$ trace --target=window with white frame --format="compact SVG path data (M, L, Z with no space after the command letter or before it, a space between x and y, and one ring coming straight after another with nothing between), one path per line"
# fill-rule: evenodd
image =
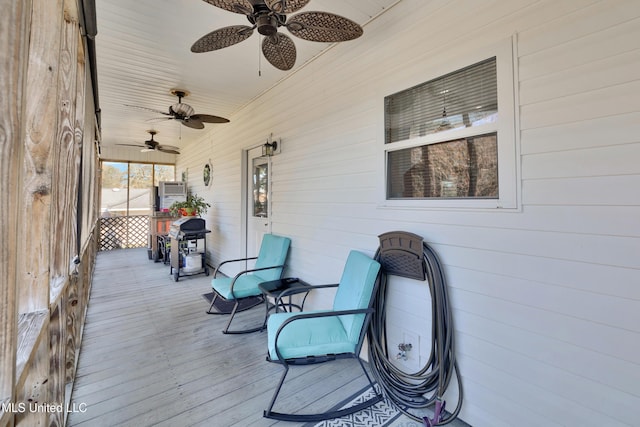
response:
M515 118L512 55L510 46L504 46L499 55L490 56L464 67L388 96L384 99L386 204L391 206L402 205L434 207L517 208L516 173Z

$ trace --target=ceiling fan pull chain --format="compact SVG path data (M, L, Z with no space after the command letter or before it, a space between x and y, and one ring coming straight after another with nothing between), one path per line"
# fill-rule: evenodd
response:
M258 76L261 77L261 40L259 36L258 38L258 45L257 43L258 49Z

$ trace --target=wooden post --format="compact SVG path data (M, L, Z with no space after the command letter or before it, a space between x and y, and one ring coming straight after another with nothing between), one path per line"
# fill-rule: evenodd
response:
M80 189L80 180L82 176L81 163L85 121L85 96L86 82L84 46L78 32L77 40L78 44L77 56L76 92L75 97L76 103L74 127L74 142L71 152L70 178L71 186L77 197ZM87 279L80 274L77 268L70 278L64 298L66 309L65 362L65 385L71 385L75 376L77 353L79 349L80 309L78 305L79 298L78 290L81 285L81 281ZM77 247L78 232L78 216L82 214L82 207L78 203L78 198L74 197L75 208L74 215L69 215L67 226L71 231L70 242L72 246L72 254L81 257L81 248Z
M57 127L57 87L59 63L60 35L62 24L62 0L57 0L35 1L31 17L33 25L29 40L29 67L27 77L25 115L26 132L24 141L25 149L25 156L23 164L23 174L25 189L22 193L23 207L20 212L25 220L20 225L19 233L22 237L18 242L18 253L30 255L20 257L19 276L23 278L20 288L19 311L25 313L49 309L50 243L52 239L51 220L52 164L52 154L54 150Z
M75 117L78 34L79 29L75 7L75 2L66 0L64 7L64 19L60 49L58 84L57 134L55 140L55 148L52 152L52 183L51 212L51 252L50 267L51 273L50 304L54 304L59 297L68 277L71 261L72 232L70 226L69 215L75 219L76 207L75 199L77 194L74 190L72 176L77 172L73 169L75 145Z
M0 0L0 88L0 165L0 235L5 243L0 246L0 308L0 403L7 404L15 401L14 385L16 377L17 317L17 253L12 243L18 239L20 196L22 192L20 167L22 160L24 131L23 122L24 80L26 69L27 45L30 23L31 0ZM11 425L13 421L13 414L3 410L0 414L0 425Z
M68 289L75 278L71 278L71 261L76 250L77 189L79 172L78 141L82 139L77 137L77 113L84 114L84 94L79 98L78 79L84 80L84 63L81 71L79 67L78 54L80 44L77 4L75 0L64 0L64 19L60 44L59 71L57 84L58 89L57 131L52 159L53 164L52 175L51 232L53 237L50 241L51 254L50 265L51 272L50 301L51 314L50 331L51 348L50 356L49 402L55 405L64 405L67 380L68 332ZM63 426L65 422L65 413L49 413L48 426Z

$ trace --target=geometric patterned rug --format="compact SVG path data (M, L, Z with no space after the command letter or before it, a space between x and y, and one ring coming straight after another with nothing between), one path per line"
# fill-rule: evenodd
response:
M393 404L385 399L359 412L342 417L314 423L305 424L304 427L390 427L403 414L395 408ZM337 409L351 406L373 397L374 393L369 386L367 386L332 409Z
M423 427L425 423L416 421L404 414L390 401L385 398L383 400L357 413L343 417L314 423L305 424L303 427ZM366 387L341 403L331 409L337 409L351 406L369 398L373 397L373 392L369 386ZM447 426L454 427L472 427L458 418L451 421ZM433 412L430 408L414 411L417 416L424 416L433 417ZM451 415L445 411L446 416Z

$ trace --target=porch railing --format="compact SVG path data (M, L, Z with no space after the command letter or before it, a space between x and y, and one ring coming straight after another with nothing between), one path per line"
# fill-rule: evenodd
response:
M100 219L100 251L105 251L117 249L128 248L147 247L149 236L149 215L137 215L133 216L106 217Z

